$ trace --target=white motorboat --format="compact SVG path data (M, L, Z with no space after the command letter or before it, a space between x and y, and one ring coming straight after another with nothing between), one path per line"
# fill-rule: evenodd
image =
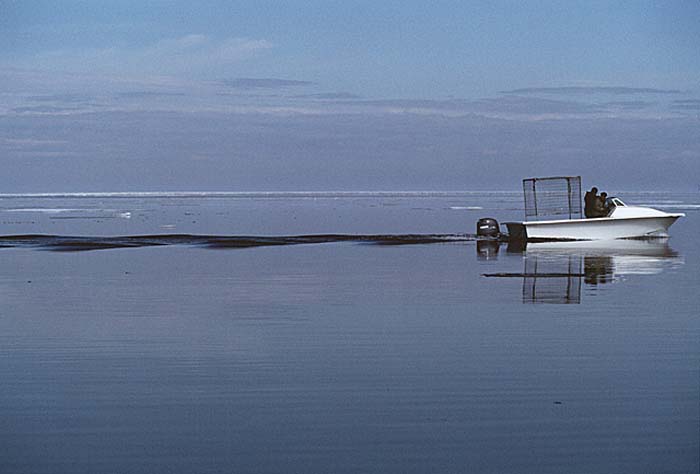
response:
M545 220L530 220L506 223L510 238L529 241L586 240L603 240L668 237L668 229L678 218L686 216L682 213L667 213L653 208L637 206L628 206L621 199L614 197L607 199L608 214L604 217L588 218L572 218L572 213L578 212L580 217L580 190L578 199L572 189L580 188L580 177L566 177L564 178L536 178L524 180L524 186L526 190L526 216L540 217L542 205L538 210L538 199L545 202L555 214L569 214L569 219ZM560 193L556 191L538 192L537 186L545 187L541 183L550 186L559 182L565 182L565 191ZM559 207L552 205L553 198L560 198L560 194L565 197L566 204Z
M601 240L668 237L668 229L678 218L686 216L682 213L668 213L651 208L636 206L628 206L618 198L611 198L612 205L607 217L594 218L529 221L517 223L506 223L510 236L530 241L543 240Z

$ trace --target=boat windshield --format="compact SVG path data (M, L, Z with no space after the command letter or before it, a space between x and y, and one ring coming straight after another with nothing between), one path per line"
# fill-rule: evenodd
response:
M625 207L626 205L620 199L616 197L611 197L613 198L608 198L606 201L606 205L610 206L621 207Z
M619 198L613 197L610 197L606 198L605 203L606 217L609 217L614 209L617 207L625 207L625 204Z

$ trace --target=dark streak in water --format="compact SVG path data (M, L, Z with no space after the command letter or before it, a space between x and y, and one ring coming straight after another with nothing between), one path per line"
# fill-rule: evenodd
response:
M155 246L184 245L218 249L238 249L259 247L349 242L378 245L403 245L458 242L467 242L476 240L476 236L469 234L384 234L380 235L326 234L287 236L218 236L178 234L97 237L93 236L65 236L36 234L34 235L17 235L0 237L0 248L33 248L45 250L69 252L94 250L136 248Z
M494 273L482 274L483 277L511 278L537 277L538 278L551 278L574 277L582 277L586 275L582 273L566 273L546 272L544 273Z

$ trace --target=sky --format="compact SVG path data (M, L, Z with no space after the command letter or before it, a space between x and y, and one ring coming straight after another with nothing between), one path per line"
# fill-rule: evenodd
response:
M700 0L658 2L440 1L255 1L245 2L123 1L45 2L0 0L0 158L6 166L0 177L1 192L162 191L442 190L519 189L522 177L582 174L585 184L613 190L700 190Z

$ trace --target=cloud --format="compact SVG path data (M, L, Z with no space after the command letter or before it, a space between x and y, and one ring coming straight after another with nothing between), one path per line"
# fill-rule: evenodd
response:
M176 92L154 91L129 91L127 92L120 92L115 94L116 98L129 99L143 99L161 97L179 97L187 95L182 92Z
M19 158L48 158L61 157L78 156L80 152L66 149L69 145L69 141L64 139L40 139L29 137L11 137L9 138L0 138L0 150L4 156Z
M681 90L671 89L641 88L632 87L588 86L572 86L568 87L543 87L521 88L501 92L505 94L561 94L565 95L574 94L609 94L616 95L639 94L680 94Z
M249 57L262 50L270 49L273 45L267 40L244 38L229 38L222 41L216 41L204 35L198 34L193 34L178 38L162 40L143 50L140 54L145 59L165 60L176 64L207 63L225 64L235 62Z
M684 110L691 111L700 110L700 99L686 99L684 100L674 100L671 106L673 109L680 110Z
M570 101L506 96L492 99L484 99L474 102L475 109L485 113L495 113L518 114L532 115L555 114L590 114L602 112L600 108L587 104Z
M694 111L696 110L700 111L700 104L674 104L672 107L677 110L683 110Z
M34 147L51 146L59 144L62 145L68 143L66 140L49 140L45 139L23 138L0 138L0 146L17 149L30 147L30 148Z
M639 110L655 105L651 102L645 101L634 101L612 101L601 104L602 107L618 108L622 109L631 110Z
M293 98L300 99L306 99L329 100L350 100L361 99L361 96L355 94L344 92L335 92L333 93L322 93L306 94L293 96Z
M218 40L199 34L192 34L176 38L167 38L142 47L116 47L84 49L65 49L49 51L37 54L16 62L10 66L25 68L90 73L101 73L125 75L154 74L186 74L195 75L220 73L236 63L250 58L261 52L272 48L272 43L264 39L242 38L235 37Z
M38 192L48 189L80 190L91 189L133 190L218 190L233 189L276 190L341 189L516 189L523 176L574 172L585 173L587 182L595 182L609 189L660 189L680 186L687 190L697 187L693 180L699 169L700 131L696 119L675 117L669 120L610 119L589 114L590 119L562 119L546 121L502 120L473 115L458 116L363 112L332 114L337 105L331 103L325 114L291 115L266 113L178 112L101 112L85 116L0 116L0 130L16 130L9 143L0 141L3 155L12 161L13 172L0 175L0 186L9 192ZM49 166L37 174L37 160L42 158ZM58 142L42 144L25 141L39 138ZM616 166L600 166L612 158Z
M273 78L235 78L221 81L222 84L230 88L239 89L276 89L292 87L300 87L312 85L313 83L309 81L296 80Z
M17 114L68 114L75 111L79 111L82 109L75 107L64 107L56 106L42 105L40 106L32 106L16 107L10 110Z
M16 156L20 158L53 158L72 157L76 157L83 156L83 154L79 152L71 151L16 151Z
M435 99L364 99L348 92L321 92L314 82L284 77L240 77L221 80L189 79L178 76L119 76L106 74L60 73L48 71L0 70L0 89L4 89L0 106L0 115L79 115L101 112L144 112L215 113L247 115L264 114L283 116L336 115L415 115L447 117L479 116L487 118L526 121L626 118L654 119L687 116L698 108L698 103L688 99L671 102L660 96L654 100L640 100L647 97L612 97L610 101L600 100L600 96L547 96L506 94L502 96L472 100L455 98ZM204 40L193 38L181 48L196 47ZM28 85L31 94L22 89L21 85Z
M28 99L36 102L47 103L45 102L70 104L81 104L92 101L94 97L83 94L75 93L65 93L61 94L55 94L43 95L29 96Z
M449 117L478 116L489 118L513 120L549 120L579 118L588 118L608 111L593 105L570 101L537 98L504 96L506 97L488 98L476 100L454 99L439 100L421 99L393 99L344 101L346 110L354 110L366 113L372 112L377 113L425 115L433 115Z

